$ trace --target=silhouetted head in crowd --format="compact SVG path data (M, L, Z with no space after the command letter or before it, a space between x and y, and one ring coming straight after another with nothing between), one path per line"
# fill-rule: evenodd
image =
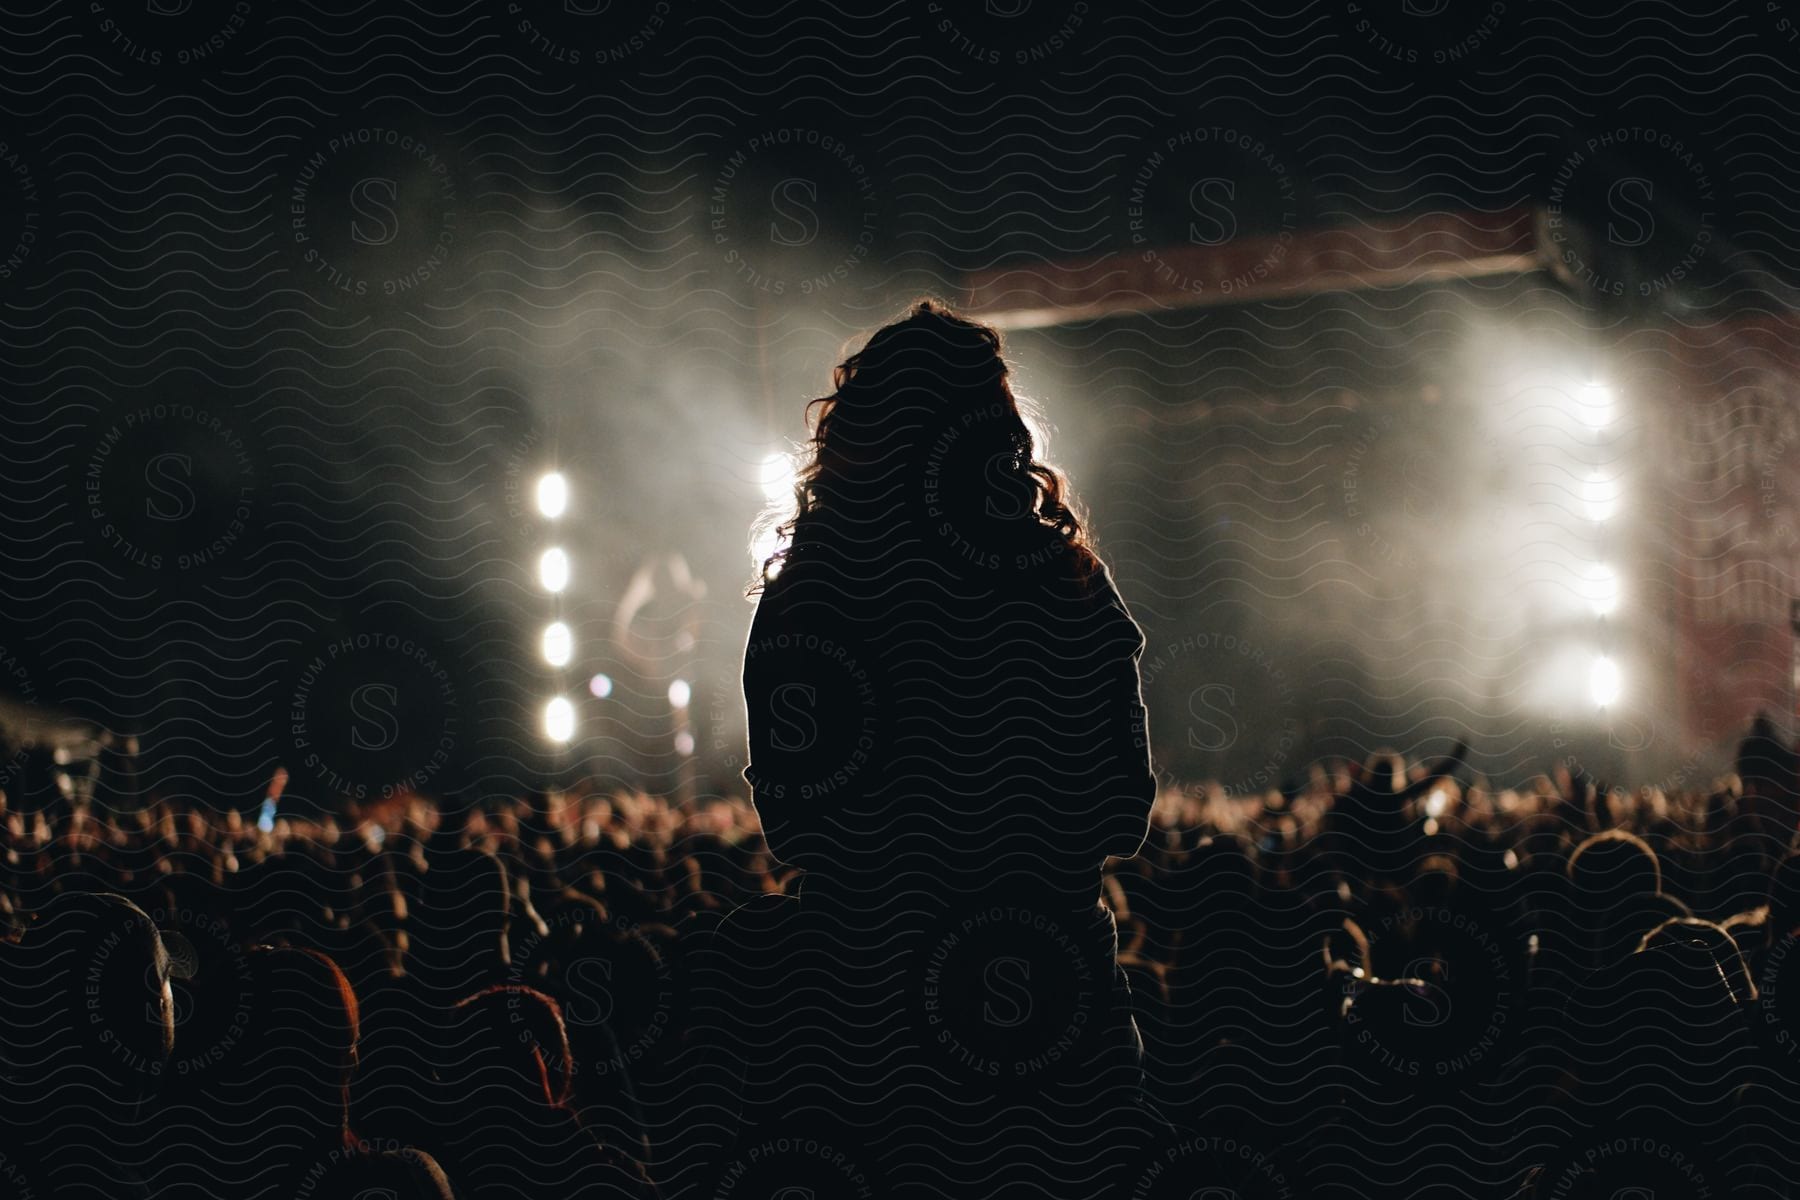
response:
M1611 830L1591 836L1578 846L1568 861L1567 874L1574 887L1574 894L1585 899L1610 903L1660 892L1662 883L1660 863L1653 849L1639 836L1620 830Z
M1613 963L1633 951L1644 934L1669 917L1690 915L1682 905L1677 911L1663 895L1660 862L1649 844L1634 834L1614 829L1591 836L1575 849L1566 867L1570 896L1565 916L1574 926L1597 965Z
M0 1104L12 1106L14 1120L50 1120L57 1112L76 1111L99 1126L130 1121L158 1090L175 1038L170 958L149 915L119 895L70 892L52 898L26 928L16 946L6 947L5 986L0 987L0 1035L5 1079Z
M48 745L36 744L17 754L18 767L6 790L10 807L18 812L57 814L62 807L63 795L59 781L60 771L56 763L54 751Z
M1724 1121L1749 1048L1740 1002L1727 976L1728 970L1708 944L1717 938L1698 939L1671 931L1649 939L1644 950L1627 956L1612 969L1594 974L1569 1000L1567 1014L1570 1066L1581 1085L1576 1096L1578 1114L1599 1125L1633 1124L1635 1128L1707 1126Z
M315 1173L311 1173L303 1180L304 1194L324 1200L330 1197L344 1197L356 1200L456 1200L456 1191L437 1161L423 1150L407 1147L393 1150L365 1149L333 1157Z
M935 301L922 300L901 319L880 329L833 371L834 391L809 404L813 433L797 476L793 512L780 527L782 544L764 565L764 579L771 578L789 562L826 547L838 551L840 570L860 558L864 573L880 570L869 561L868 541L897 526L951 523L976 545L1031 544L1054 538L1075 552L1064 556L1070 566L1089 569L1095 564L1062 474L1036 457L1037 448L1025 413L1013 392L998 330L958 315ZM931 457L937 482L928 504L915 484Z
M1640 952L1677 944L1688 944L1699 948L1709 955L1717 966L1736 1003L1746 1004L1755 999L1757 990L1749 968L1736 941L1728 930L1715 922L1693 917L1676 917L1664 921L1645 935L1639 947Z
M241 1102L271 1115L267 1137L273 1145L332 1143L344 1137L349 1083L359 1057L360 1015L358 1001L345 975L327 955L311 949L262 946L247 952L252 996L241 1049L228 1058L215 1093L227 1102Z
M533 988L505 984L483 990L457 1003L447 1015L446 1033L440 1045L438 1071L452 1105L481 1089L497 1089L486 1098L491 1101L504 1092L515 1102L549 1106L563 1103L569 1095L572 1053L560 1006L555 999Z
M1340 1045L1344 1063L1356 1074L1358 1090L1386 1096L1414 1095L1422 1085L1437 1082L1430 1073L1420 1076L1406 1068L1422 1062L1446 1061L1471 1042L1453 1019L1459 1015L1455 998L1437 981L1412 977L1363 981L1347 988L1353 993L1341 1010ZM1393 1064L1398 1056L1404 1065L1398 1070Z
M508 932L511 920L512 902L507 871L495 855L477 850L456 850L432 854L420 883L417 903L407 907L408 971L430 1003L447 1007L459 998L501 977L508 964Z
M1420 862L1416 875L1407 887L1407 898L1416 905L1450 908L1464 901L1460 875L1455 860L1445 855L1433 855Z

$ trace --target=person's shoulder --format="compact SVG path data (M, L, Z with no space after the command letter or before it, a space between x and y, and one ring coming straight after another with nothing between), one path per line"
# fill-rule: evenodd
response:
M1045 586L1052 594L1110 625L1129 630L1139 637L1141 633L1107 564L1084 548L1085 559L1069 562L1064 568L1046 581Z

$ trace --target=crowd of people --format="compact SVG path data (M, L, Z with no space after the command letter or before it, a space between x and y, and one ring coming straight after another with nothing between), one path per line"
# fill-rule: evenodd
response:
M10 1196L619 1196L752 1194L727 1176L672 1170L693 1099L682 1078L690 964L726 915L753 898L792 890L799 874L770 858L747 803L672 806L650 796L572 791L450 809L416 796L340 814L258 813L157 796L130 811L67 796L25 806L17 787L0 816L0 909L4 909L0 1192ZM1165 1132L1142 1152L1133 1195L1364 1196L1380 1191L1541 1196L1795 1194L1800 1085L1800 859L1790 855L1792 763L1750 741L1737 773L1680 793L1610 787L1567 767L1511 790L1470 778L1457 757L1410 763L1395 755L1316 765L1305 778L1262 795L1162 794L1142 853L1112 863L1103 883L1144 1049L1145 1093ZM850 1173L851 1194L880 1194L880 1181Z

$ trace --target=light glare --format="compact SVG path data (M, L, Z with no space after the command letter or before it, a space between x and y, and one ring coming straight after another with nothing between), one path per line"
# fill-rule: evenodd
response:
M575 724L575 713L573 705L566 697L558 696L549 701L545 708L544 719L545 732L550 739L559 743L567 743L573 736Z
M760 569L778 550L782 543L778 530L772 526L766 526L757 530L752 540L751 550L753 565Z
M539 478L536 490L536 499L539 510L545 518L559 518L566 510L568 498L567 480L561 473L552 471Z
M543 552L539 562L539 576L542 587L548 592L554 594L562 592L567 585L569 578L569 560L564 550L559 547L553 547Z
M589 681L589 691L596 699L607 699L612 693L614 685L611 677L603 673L596 673Z
M772 452L763 459L760 471L760 481L765 496L769 501L778 503L791 498L796 483L793 462L788 453Z
M1612 389L1603 383L1592 381L1581 386L1578 395L1578 405L1582 420L1591 428L1597 430L1603 429L1613 421L1615 404Z
M686 708L691 700L691 688L688 682L682 679L674 679L669 686L668 697L671 705L679 709Z
M1592 563L1587 567L1583 583L1583 594L1597 616L1609 615L1617 609L1620 597L1620 586L1617 574L1611 567L1603 563Z
M1614 483L1597 469L1588 476L1582 487L1582 500L1588 519L1598 522L1607 520L1616 512L1618 499Z
M1598 656L1593 661L1589 675L1590 694L1596 706L1606 708L1616 702L1622 692L1622 677L1617 664L1607 656Z
M545 628L542 640L542 649L545 659L551 666L560 667L567 665L572 656L572 634L568 624L557 620Z

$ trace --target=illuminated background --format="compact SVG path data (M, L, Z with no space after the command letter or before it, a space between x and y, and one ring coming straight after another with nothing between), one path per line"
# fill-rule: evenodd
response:
M551 3L525 32L499 10L350 19L326 5L255 17L203 59L178 62L230 5L135 20L134 44L168 51L153 64L72 10L16 19L23 72L10 93L8 269L0 451L7 691L31 705L140 735L157 785L255 801L274 762L297 763L290 792L327 803L360 786L474 794L578 779L700 795L740 788L739 651L748 624L749 533L844 348L920 293L964 302L992 272L1112 262L1119 277L1046 319L1000 304L1022 390L1037 400L1148 643L1144 666L1158 758L1172 785L1270 786L1320 755L1442 750L1467 737L1477 766L1513 783L1569 754L1603 775L1676 784L1704 777L1760 705L1791 725L1794 366L1787 360L1795 170L1792 123L1756 82L1795 70L1777 15L1759 1L1683 28L1679 58L1659 21L1538 6L1423 6L1352 21L1339 6L1218 6L1156 16L1057 2L947 17L923 4L862 16L614 4L586 24ZM1301 252L1312 235L1432 216L1536 212L1534 269L1330 285ZM1179 255L1267 244L1242 278L1183 279ZM1314 283L1282 297L1255 292L1259 270ZM552 470L565 484L553 517L539 488Z

